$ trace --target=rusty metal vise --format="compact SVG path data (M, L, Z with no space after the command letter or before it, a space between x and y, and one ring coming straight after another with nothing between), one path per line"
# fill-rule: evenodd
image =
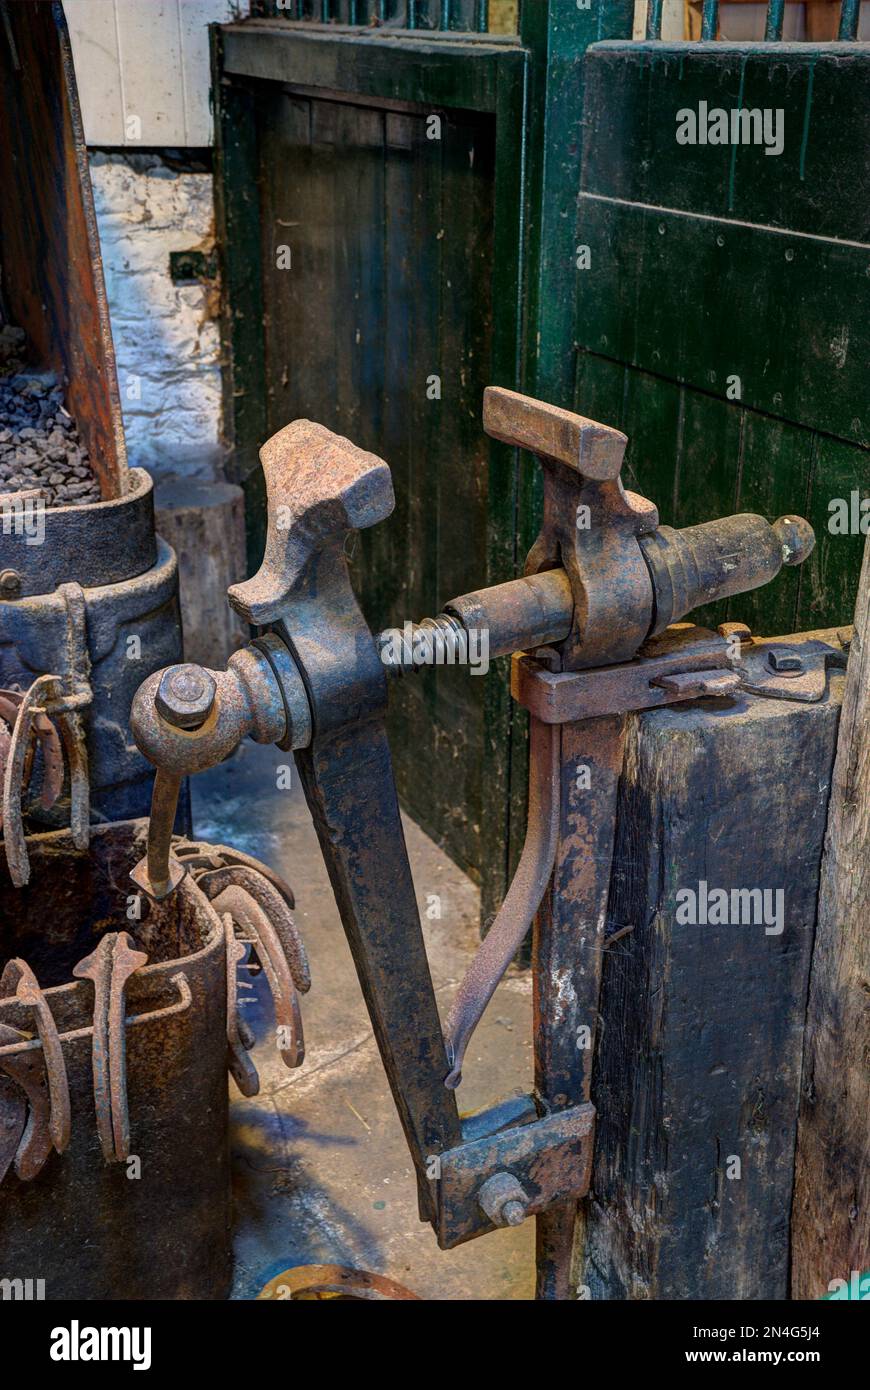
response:
M299 419L275 435L260 452L268 491L268 537L258 575L229 589L229 602L259 633L221 672L180 666L148 677L135 697L131 722L140 750L158 767L147 856L133 873L138 885L158 899L174 890L185 870L169 851L180 778L224 759L246 734L294 753L417 1176L420 1209L445 1249L534 1213L538 1218L538 1288L540 1298L567 1298L576 1205L589 1188L594 1125L590 1092L593 1046L578 1042L585 1029L594 1038L619 774L627 713L702 696L727 697L743 680L737 624L714 633L679 623L696 606L758 587L808 555L815 539L807 521L743 514L679 530L660 525L654 504L624 489L620 475L627 438L613 428L494 386L485 392L483 422L488 435L536 455L544 475L544 521L521 578L456 598L399 646L370 632L352 590L344 552L348 532L382 522L395 506L388 464L317 424ZM491 657L513 653L512 693L531 713L528 829L519 869L442 1026L431 981L401 822L384 722L389 678L424 665L439 644L461 643L475 629L487 632ZM461 1121L454 1094L469 1039L498 983L534 921L535 1092Z

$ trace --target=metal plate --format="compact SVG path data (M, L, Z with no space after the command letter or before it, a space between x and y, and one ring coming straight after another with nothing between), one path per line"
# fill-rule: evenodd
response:
M581 1198L588 1191L591 1169L595 1113L593 1104L579 1105L523 1126L512 1128L460 1146L441 1155L439 1194L438 1239L441 1249L448 1249L495 1228L477 1204L482 1184L497 1172L507 1171L517 1178L529 1197L526 1214L531 1216L558 1202Z

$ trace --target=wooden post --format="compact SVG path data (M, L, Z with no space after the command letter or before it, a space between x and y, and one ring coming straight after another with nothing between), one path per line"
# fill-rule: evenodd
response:
M248 638L247 627L226 602L227 587L245 577L244 495L238 486L221 482L191 479L170 479L158 486L156 516L157 531L174 549L177 557L185 660L219 669Z
M598 1110L595 1164L580 1282L591 1299L787 1299L789 1283L789 1232L806 1000L829 787L833 766L842 672L829 676L830 693L817 704L743 696L732 703L704 700L633 716L629 722L609 906L592 1099ZM763 914L748 911L752 891L782 892L778 922L770 896ZM715 888L728 892L726 921L710 909Z
M855 1278L870 1272L870 918L870 538L865 547L845 689L829 813L808 1006L793 1216L792 1297L817 1298L846 1284L845 1297L858 1297ZM863 1298L870 1296L869 1278L863 1284Z

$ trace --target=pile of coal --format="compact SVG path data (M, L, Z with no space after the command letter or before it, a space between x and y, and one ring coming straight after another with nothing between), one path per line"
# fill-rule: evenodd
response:
M26 345L23 331L8 325L0 329L0 494L41 488L47 507L86 504L101 501L100 489L76 426L63 404L63 391L54 374L28 368L25 358Z

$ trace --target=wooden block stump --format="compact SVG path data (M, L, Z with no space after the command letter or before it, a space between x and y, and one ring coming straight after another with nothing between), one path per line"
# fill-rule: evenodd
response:
M157 484L156 529L177 552L185 659L212 668L223 668L231 654L248 640L247 626L230 608L225 597L228 586L246 577L244 522L244 495L240 487L222 482L176 479Z
M706 699L637 716L631 722L619 799L619 818L606 941L604 963L598 1050L591 1097L598 1108L597 1154L580 1279L594 1299L783 1299L788 1297L790 1219L805 1013L822 849L843 677L832 672L829 695L818 705L746 696L734 701Z

